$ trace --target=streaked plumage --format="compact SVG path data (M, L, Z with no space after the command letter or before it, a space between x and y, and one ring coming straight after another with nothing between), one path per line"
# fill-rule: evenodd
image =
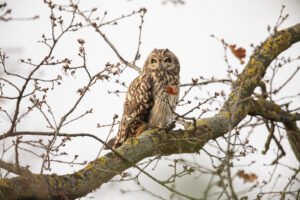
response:
M116 148L126 141L128 137L133 137L138 135L147 128L152 128L163 127L168 124L173 115L170 108L175 109L178 99L178 95L168 95L165 91L166 87L170 86L179 91L179 86L180 82L179 78L180 66L178 59L169 49L154 49L150 54L146 60L141 74L133 80L128 89L125 100L123 114L114 146Z

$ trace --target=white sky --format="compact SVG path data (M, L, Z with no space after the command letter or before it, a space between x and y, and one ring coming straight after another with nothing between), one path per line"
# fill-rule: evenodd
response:
M181 64L181 82L185 83L200 76L209 77L225 78L226 67L223 59L224 53L221 43L209 36L211 34L224 39L229 43L244 47L247 51L247 60L251 54L250 43L259 44L268 36L267 25L274 25L278 17L282 4L286 5L285 13L289 13L289 17L280 28L284 28L300 22L300 1L294 0L285 1L281 0L247 0L243 1L231 0L222 1L204 0L188 0L184 6L175 6L171 4L162 5L159 0L134 0L130 1L122 0L81 0L81 5L85 8L98 7L98 13L101 17L104 10L108 10L107 20L111 19L146 6L148 11L145 17L142 36L141 58L137 64L141 67L148 53L154 48L168 48L178 56ZM8 62L12 66L17 65L18 59L30 57L37 62L41 59L46 49L41 44L37 43L43 33L49 34L49 11L42 1L32 0L10 0L7 5L13 9L13 16L20 17L28 17L38 14L41 18L35 21L22 22L0 23L0 46L12 59ZM96 129L96 123L105 124L110 123L114 114L118 113L121 117L124 95L117 96L113 94L108 95L106 90L125 89L116 84L104 82L96 85L79 106L79 114L91 108L94 110L94 114L66 127L61 131L70 132L91 132L103 138L107 135L108 130ZM83 38L86 42L85 46L88 54L88 67L94 72L101 70L106 62L117 63L118 59L113 52L103 40L90 29L66 35L54 53L59 58L71 57L75 66L81 62L77 55L79 46L77 42L77 38ZM137 44L139 17L135 16L119 22L118 26L110 27L104 27L103 31L115 45L123 57L130 61L134 57ZM68 76L61 87L56 88L55 93L48 94L48 100L51 104L53 112L58 120L67 111L78 96L75 91L80 87L84 86L87 80L84 76L77 75L75 79ZM134 187L129 183L125 182L118 185L106 184L94 193L88 195L103 199L138 199L143 196L143 199L153 199L152 197L137 193L131 193L121 197L118 188L128 189ZM82 160L92 160L97 155L100 145L94 141L74 140L66 149L70 154L70 161L74 154L79 154ZM256 132L251 141L259 150L248 160L257 160L258 164L269 163L274 159L271 153L266 156L261 156L259 152L263 149L265 139L267 134L264 128ZM27 118L19 129L28 130L46 130L44 118L37 114L34 118ZM182 179L177 182L182 188L182 192L193 194L203 190L203 184L198 180ZM298 74L288 87L278 95L282 96L299 93L300 76ZM295 166L299 166L285 139L284 143L288 154L282 161ZM134 71L128 68L120 78L128 84L138 74ZM276 77L275 81L279 83L295 70L295 66L289 66L291 69L283 69L280 77ZM60 174L69 173L82 167L68 169L53 165L53 172ZM60 68L38 74L43 77L55 77L57 73L62 73ZM168 172L167 164L162 162L154 174L158 176ZM144 177L142 180L157 192L162 194L166 192ZM296 44L285 55L296 56L300 54L300 44ZM229 56L231 64L241 72L243 68L235 58ZM252 171L262 177L268 172L263 169L257 168ZM214 92L223 89L220 84L206 89ZM24 165L33 162L31 156L23 155L26 159L22 161ZM204 87L203 94L192 93L190 99L196 95L205 98L206 92ZM32 170L38 170L39 161L36 161L37 167L32 166ZM282 170L282 179L286 179L287 175ZM14 52L13 50L21 48L22 52ZM294 103L299 106L299 99ZM19 65L26 70L27 66ZM180 155L186 158L189 155ZM191 187L181 186L187 184Z

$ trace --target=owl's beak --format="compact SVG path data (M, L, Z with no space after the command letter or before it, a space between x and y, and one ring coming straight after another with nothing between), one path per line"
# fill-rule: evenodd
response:
M161 62L159 65L159 69L162 70L163 68L163 66Z

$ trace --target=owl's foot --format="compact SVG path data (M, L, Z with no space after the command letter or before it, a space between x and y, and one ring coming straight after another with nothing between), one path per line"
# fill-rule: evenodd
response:
M176 124L176 121L171 121L164 129L167 131L169 131L175 128Z
M176 121L171 121L170 123L163 126L155 126L149 127L148 125L148 128L162 130L169 131L173 129L173 127L174 129L176 125Z
M160 130L163 130L168 131L173 130L171 129L175 128L176 124L175 126L176 122L177 121L171 121L170 123L165 125L166 126L160 127L156 127Z
M147 124L145 123L141 123L143 124L139 126L136 131L135 136L136 137L140 135L147 127Z

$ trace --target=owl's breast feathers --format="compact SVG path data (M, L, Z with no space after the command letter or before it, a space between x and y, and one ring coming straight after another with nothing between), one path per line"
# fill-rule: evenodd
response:
M173 114L172 110L174 111L178 102L179 94L175 95L170 95L166 93L165 89L169 86L173 87L175 90L179 91L179 75L175 75L171 73L164 73L160 71L153 74L152 75L152 76L154 80L154 85L153 89L154 97L153 99L154 103L149 115L148 120L148 126L152 128L160 127L164 127L165 126L169 123L171 118L172 118Z

